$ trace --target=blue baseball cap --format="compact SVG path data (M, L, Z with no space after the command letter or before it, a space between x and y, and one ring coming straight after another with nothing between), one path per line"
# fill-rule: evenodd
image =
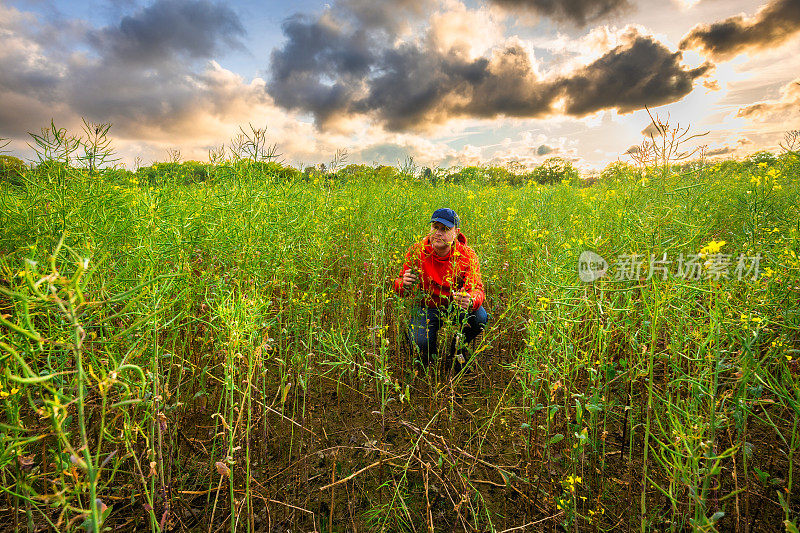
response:
M459 226L459 218L455 211L451 209L447 208L440 208L433 212L431 219L431 223L435 222L439 222L450 228L454 227Z

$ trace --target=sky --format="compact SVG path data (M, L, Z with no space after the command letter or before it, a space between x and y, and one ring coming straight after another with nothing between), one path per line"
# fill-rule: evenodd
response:
M208 161L210 151L226 145L243 129L265 128L283 163L298 167L331 162L338 150L346 150L346 163L403 165L410 158L419 166L503 165L514 162L531 167L551 157L563 157L580 169L595 170L617 160L630 161L629 150L647 138L650 113L677 128L702 135L686 145L703 145L707 157L741 158L760 150L778 151L786 131L800 129L800 0L396 0L390 3L365 0L294 1L124 0L0 0L0 138L11 142L1 150L31 161L31 135L52 124L78 134L84 122L109 125L114 149L127 168L168 160L178 150L182 160Z

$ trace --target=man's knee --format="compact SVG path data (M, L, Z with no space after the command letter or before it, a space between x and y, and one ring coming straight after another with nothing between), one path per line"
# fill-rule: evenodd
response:
M431 339L426 328L422 327L423 328L413 328L409 333L417 350L413 350L412 358L422 364L423 367L427 367L432 359L436 349L435 344L435 339Z
M469 313L465 326L462 330L465 336L465 341L470 342L474 339L481 333L488 322L488 315L482 305L476 311Z
M482 305L477 310L472 313L471 314L469 322L470 322L470 326L480 331L484 329L484 328L488 322L488 314Z
M428 333L424 330L423 329L421 333L416 331L413 337L414 343L421 352L425 353L428 351L430 343L430 339L426 333Z
M422 352L426 352L432 343L430 338L436 333L430 329L432 329L428 319L424 316L417 318L411 325L411 337L414 343Z

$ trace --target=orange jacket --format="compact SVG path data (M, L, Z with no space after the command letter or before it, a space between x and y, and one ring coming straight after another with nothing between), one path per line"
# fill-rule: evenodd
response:
M472 311L477 310L484 301L485 295L477 257L472 248L467 245L465 236L461 232L447 256L441 257L435 253L427 237L412 246L406 255L406 259L399 277L394 280L394 290L402 296L407 292L403 287L402 277L409 268L415 268L418 275L417 287L423 291L425 305L431 307L448 305L452 291L466 291L472 298Z

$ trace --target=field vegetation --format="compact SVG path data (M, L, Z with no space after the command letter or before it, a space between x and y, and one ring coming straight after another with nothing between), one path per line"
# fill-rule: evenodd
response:
M12 530L249 531L798 531L800 500L797 487L800 407L800 208L797 147L789 143L779 155L760 153L744 161L660 160L615 163L588 180L562 159L529 170L520 166L449 169L347 165L344 152L326 167L286 167L251 126L233 147L211 152L208 163L172 160L128 171L117 167L102 126L86 123L85 135L73 136L53 126L32 140L40 159L30 165L6 155L0 161L0 381L4 417L0 425L1 524ZM430 212L443 205L454 208L481 264L491 322L470 348L472 358L463 373L453 376L437 361L425 373L416 366L406 333L414 299L396 297L390 288L409 246L427 232ZM638 254L644 262L625 276L619 268L590 283L579 280L578 258L587 249L618 265ZM699 257L688 277L678 258ZM443 330L445 351L455 335L452 324Z

